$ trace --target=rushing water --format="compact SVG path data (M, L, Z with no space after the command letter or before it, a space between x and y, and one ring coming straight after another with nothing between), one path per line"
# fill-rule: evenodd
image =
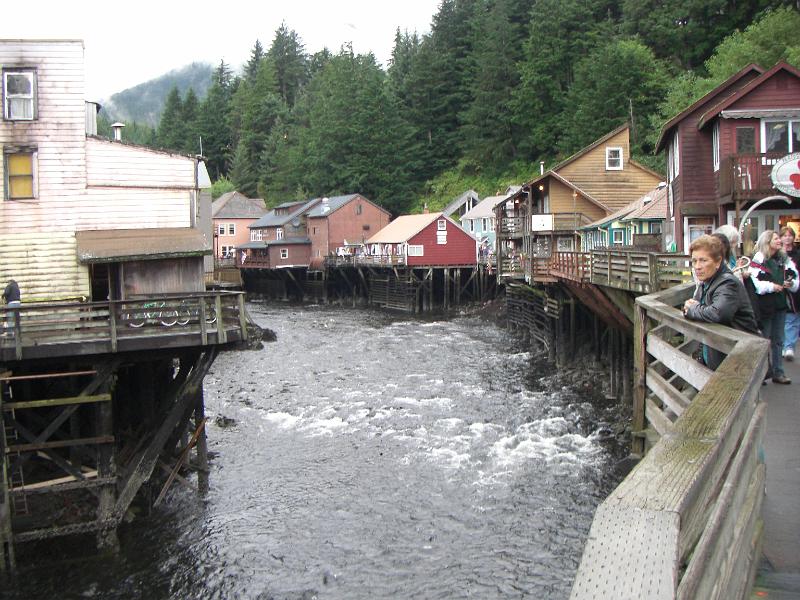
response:
M220 354L205 382L210 449L213 453L210 493L203 499L179 486L158 512L123 529L121 556L86 558L86 550L65 545L32 568L24 568L3 594L12 598L257 598L261 599L362 598L566 598L595 508L619 477L613 467L619 447L606 439L615 409L544 373L532 371L530 355L518 352L504 330L475 317L424 322L367 311L314 307L270 307L250 306L255 321L276 331L279 340L257 351Z

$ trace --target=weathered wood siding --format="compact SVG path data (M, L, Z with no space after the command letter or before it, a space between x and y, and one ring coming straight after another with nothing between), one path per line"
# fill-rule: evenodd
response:
M185 258L153 261L133 261L123 264L123 288L124 298L170 293L201 292L206 291L203 282L203 257L189 257Z
M0 147L35 147L37 154L35 163L37 198L29 200L5 200L5 189L0 207L0 284L13 277L18 281L24 299L48 299L90 295L88 269L76 260L75 232L79 230L172 227L189 227L197 224L201 213L196 186L196 162L192 158L86 137L86 116L83 43L79 41L0 41L0 67L36 68L37 92L36 119L32 121L0 121ZM0 159L0 182L4 182L3 163Z
M612 212L624 207L654 188L665 178L655 175L630 161L629 131L627 127L606 141L572 162L557 170L560 175L609 208ZM621 147L623 152L623 170L606 170L606 147ZM551 209L553 200L551 195Z
M609 214L595 203L578 194L574 202L572 194L573 190L556 179L551 177L549 190L550 208L550 212L555 213L582 213L590 217L592 221L597 220Z

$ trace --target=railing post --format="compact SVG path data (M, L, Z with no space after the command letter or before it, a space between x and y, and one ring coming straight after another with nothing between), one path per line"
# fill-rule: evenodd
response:
M612 259L611 252L610 248L607 252L607 281L609 286L611 285L611 281Z
M646 310L636 302L634 306L634 334L633 338L634 352L634 376L632 418L633 435L632 440L632 455L644 456L645 442L644 434L645 422L645 402L647 394L646 373L648 364L647 357L647 338L650 325Z
M242 340L245 341L248 339L248 332L244 298L244 294L240 293L238 296L239 321L242 332Z
M15 344L15 355L17 360L22 360L22 348L23 348L21 332L21 316L19 307L11 308L13 312L13 325Z
M206 306L206 301L205 297L201 296L199 298L199 319L201 338L201 342L203 346L207 345L208 341L207 335Z
M217 334L217 343L227 343L227 336L225 328L222 307L221 297L220 293L216 293L215 299Z
M111 348L111 352L116 353L117 351L117 330L116 307L116 303L110 300L108 304L109 314L109 325Z
M648 253L648 267L649 289L646 293L654 293L660 290L659 274L658 270L659 264L657 255L652 253Z

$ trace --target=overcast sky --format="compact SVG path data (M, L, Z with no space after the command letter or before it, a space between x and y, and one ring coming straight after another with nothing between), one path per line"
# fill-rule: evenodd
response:
M104 100L112 94L192 62L218 63L221 58L237 68L246 61L256 38L267 48L282 20L299 33L309 54L326 47L335 52L344 42L352 41L356 52L372 52L385 65L390 55L396 28L428 33L431 20L438 7L439 0L295 0L251 2L243 0L200 1L168 0L137 0L130 2L90 2L83 0L41 0L31 5L36 11L28 18L4 18L0 24L0 39L35 38L77 38L85 41L87 99Z

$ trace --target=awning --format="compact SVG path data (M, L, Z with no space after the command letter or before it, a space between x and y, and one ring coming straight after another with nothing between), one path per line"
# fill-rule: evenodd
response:
M80 263L85 264L186 257L211 254L211 245L202 231L192 228L150 228L146 229L124 229L80 231L76 232L77 256Z
M795 119L800 118L800 108L781 108L777 109L773 109L749 110L745 109L733 110L724 110L720 113L722 118L731 119L756 118L785 119Z

